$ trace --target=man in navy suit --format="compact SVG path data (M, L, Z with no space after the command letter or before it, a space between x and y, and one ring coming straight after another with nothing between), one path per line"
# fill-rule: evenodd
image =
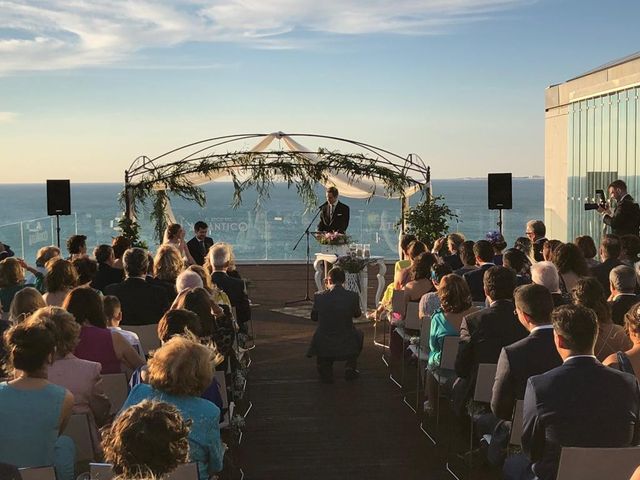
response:
M197 221L194 225L194 230L195 236L187 242L187 246L192 257L197 265L204 265L204 261L209 249L214 244L213 239L207 236L208 230L208 225L202 221Z
M565 305L555 309L552 314L555 344L564 364L541 375L531 377L528 381L524 400L522 446L524 455L509 456L504 467L505 479L528 479L555 480L557 473L562 447L590 447L617 448L637 445L639 440L640 388L635 376L602 365L594 356L594 346L598 329L595 313L590 309L576 305Z
M591 273L599 282L602 286L606 297L608 298L610 294L610 288L609 275L612 270L616 267L623 264L619 259L621 251L621 245L619 237L615 235L608 234L603 236L599 250L600 256L602 263L590 268Z
M339 193L337 188L333 186L326 189L326 198L327 200L321 208L320 220L317 229L320 232L334 232L345 233L349 224L350 212L349 207L338 200Z
M617 179L608 186L608 192L610 199L616 201L616 208L612 213L609 206L602 206L598 208L598 212L603 214L603 222L611 227L612 233L620 236L628 234L638 235L640 224L640 207L627 192L627 187L624 181Z
M489 241L484 240L480 240L474 244L473 249L476 259L476 263L479 269L467 272L463 276L467 283L471 292L473 302L485 302L485 295L483 278L486 271L496 265L493 263L494 251Z
M637 278L634 268L624 265L620 265L611 270L609 277L611 295L611 299L607 302L611 310L611 316L613 323L624 326L624 317L631 307L640 301L640 296L635 293L637 285Z

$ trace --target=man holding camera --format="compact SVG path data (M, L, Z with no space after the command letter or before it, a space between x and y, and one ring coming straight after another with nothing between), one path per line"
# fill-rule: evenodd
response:
M640 226L640 207L627 192L627 187L624 181L618 179L612 182L608 187L608 192L610 199L617 202L615 210L612 213L608 205L604 204L598 207L598 212L603 214L603 222L611 227L612 233L620 236L628 234L638 235Z

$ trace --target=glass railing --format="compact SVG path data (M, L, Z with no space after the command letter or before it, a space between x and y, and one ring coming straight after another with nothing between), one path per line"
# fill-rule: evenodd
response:
M52 245L57 245L57 229L56 217L43 217L4 225L0 225L0 241L5 244L10 246L17 257L24 258L29 262L33 262L36 256L37 251L42 247ZM60 217L60 240L63 247L67 238L78 233L78 229L77 214L71 214L73 215Z

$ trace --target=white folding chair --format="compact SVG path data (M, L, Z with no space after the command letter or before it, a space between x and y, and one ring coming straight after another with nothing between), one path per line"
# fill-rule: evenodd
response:
M157 331L158 324L150 324L148 325L122 325L121 327L125 330L133 332L137 334L140 340L140 343L144 353L148 355L150 351L159 348L161 344Z
M629 480L640 463L640 447L610 448L588 448L562 447L558 471L557 480L573 480L577 479L584 480Z
M188 463L180 465L172 472L163 477L167 480L198 480L198 469L196 463ZM112 480L114 476L111 464L101 463L90 463L90 474L91 480ZM52 480L56 480L54 476Z
M222 417L219 425L220 429L229 427L230 423L229 405L226 385L226 381L225 372L221 371L215 371L215 378L218 384L221 397L222 401L222 407L226 410Z
M22 480L56 480L55 471L53 466L45 466L41 467L37 467L21 468L19 470Z
M89 463L90 473L90 480L113 480L114 474L111 464L103 463Z
M74 441L76 449L76 462L87 461L94 460L94 451L92 438L87 414L72 414L65 429L63 435L70 437Z
M102 374L102 381L105 393L110 401L110 414L114 414L118 412L128 397L128 384L126 376L124 373L116 373L114 374Z

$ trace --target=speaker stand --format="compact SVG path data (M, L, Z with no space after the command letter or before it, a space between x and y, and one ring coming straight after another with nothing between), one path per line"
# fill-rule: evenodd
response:
M497 224L499 231L499 232L502 236L503 232L503 209L501 208L497 210L499 210L499 218Z
M59 249L60 247L60 230L61 232L60 225L60 215L58 214L56 214L56 225L57 241L57 245Z

